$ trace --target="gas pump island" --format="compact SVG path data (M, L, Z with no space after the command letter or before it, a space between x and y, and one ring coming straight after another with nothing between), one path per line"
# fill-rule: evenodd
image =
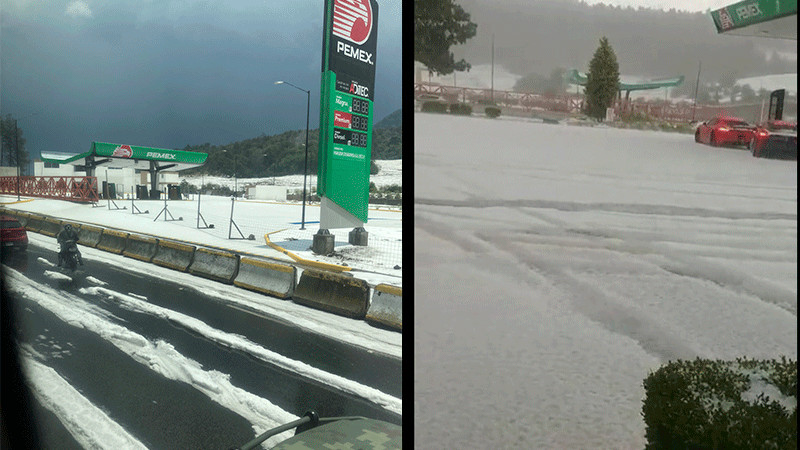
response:
M370 172L377 33L378 3L374 0L326 0L323 40L321 89L320 132L317 191L321 199L320 229L314 239L315 253L330 253L333 249L333 240L327 229L355 227L350 233L350 244L367 245L367 233L362 226L368 221L369 180ZM318 241L330 241L329 245L317 245Z

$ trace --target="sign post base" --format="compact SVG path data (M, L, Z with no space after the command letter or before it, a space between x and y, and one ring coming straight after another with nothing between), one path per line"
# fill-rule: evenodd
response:
M357 218L352 214L334 202L326 196L322 196L320 204L320 229L352 228L363 227L364 223Z

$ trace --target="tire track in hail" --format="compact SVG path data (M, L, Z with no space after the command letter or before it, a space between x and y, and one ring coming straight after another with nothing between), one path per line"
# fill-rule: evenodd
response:
M580 280L560 269L557 263L549 263L545 255L530 255L523 252L508 239L493 239L483 233L477 236L494 247L503 251L521 265L546 278L557 287L560 287L571 300L577 312L598 324L610 332L625 336L637 342L642 349L649 354L664 361L679 359L693 359L698 356L702 357L703 353L681 338L668 331L656 322L619 304L606 294L589 283Z
M593 240L594 246L586 246L587 248L602 249L632 255L648 255L660 257L648 259L663 270L672 274L710 282L732 292L752 296L767 304L778 307L795 316L797 315L797 292L772 282L752 276L746 272L708 260L703 256L720 257L716 255L698 255L668 247L670 241L656 234L636 232L620 232L615 230L599 229L586 230L576 228L565 222L549 217L545 214L522 209L527 214L561 228L561 236L582 236L602 239L601 241ZM755 260L774 261L759 257L750 257ZM702 262L702 268L698 268L698 262Z
M587 211L598 211L655 215L704 217L711 218L736 219L789 220L797 221L797 214L769 212L729 211L666 205L646 204L610 203L592 203L557 201L550 200L522 199L513 200L481 199L457 200L422 198L417 197L414 201L416 205L485 208L494 207L551 209L570 212Z

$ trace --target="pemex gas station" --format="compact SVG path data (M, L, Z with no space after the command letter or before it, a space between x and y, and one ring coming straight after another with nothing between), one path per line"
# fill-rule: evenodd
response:
M97 203L102 193L103 198L116 198L115 188L118 179L99 181L96 174L98 168L119 169L127 173L130 187L137 186L136 196L141 199L159 198L163 190L159 188L164 172L176 172L200 166L205 163L208 154L195 152L99 142L93 142L89 151L77 154L41 152L41 164L55 174L51 175L0 177L0 193L59 199L88 203ZM102 181L103 190L99 190Z
M350 228L350 244L367 245L367 233L363 226L368 220L368 208L377 49L378 3L374 0L350 2L326 0L324 4L324 26L322 47L320 129L317 180L317 192L320 197L320 231L314 236L315 252L328 255L333 249L333 237L327 229ZM158 199L162 193L168 194L162 186L165 175L204 165L208 155L203 153L94 141L87 152L76 154L42 152L41 161L45 168L56 169L61 176L34 176L0 177L0 193L60 199L82 202L96 203L101 196L115 198L114 186L119 184L135 189L137 198ZM127 181L121 183L109 179L109 170L104 170L106 180L99 179L97 169L120 169ZM77 172L84 172L86 176L72 176Z
M125 170L132 175L128 184L137 186L136 197L142 199L159 199L162 191L159 187L159 178L163 178L162 172L176 172L200 166L204 164L208 155L204 153L146 147L123 144L115 144L99 142L93 142L89 151L78 154L65 154L42 152L41 157L43 163L56 167L65 165L74 167L74 171L84 171L87 177L96 177L97 168L120 169ZM107 180L100 180L103 185L103 197L116 197L115 184ZM135 175L139 175L138 180Z

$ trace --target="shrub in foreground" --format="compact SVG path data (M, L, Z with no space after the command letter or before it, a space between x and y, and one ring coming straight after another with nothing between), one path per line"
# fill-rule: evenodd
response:
M702 360L698 358L694 361L675 361L667 364L648 376L644 381L645 395L642 412L646 427L647 449L684 448L718 448L743 449L758 448L791 449L797 448L797 367L796 362L783 358L779 361L738 359L734 361Z

